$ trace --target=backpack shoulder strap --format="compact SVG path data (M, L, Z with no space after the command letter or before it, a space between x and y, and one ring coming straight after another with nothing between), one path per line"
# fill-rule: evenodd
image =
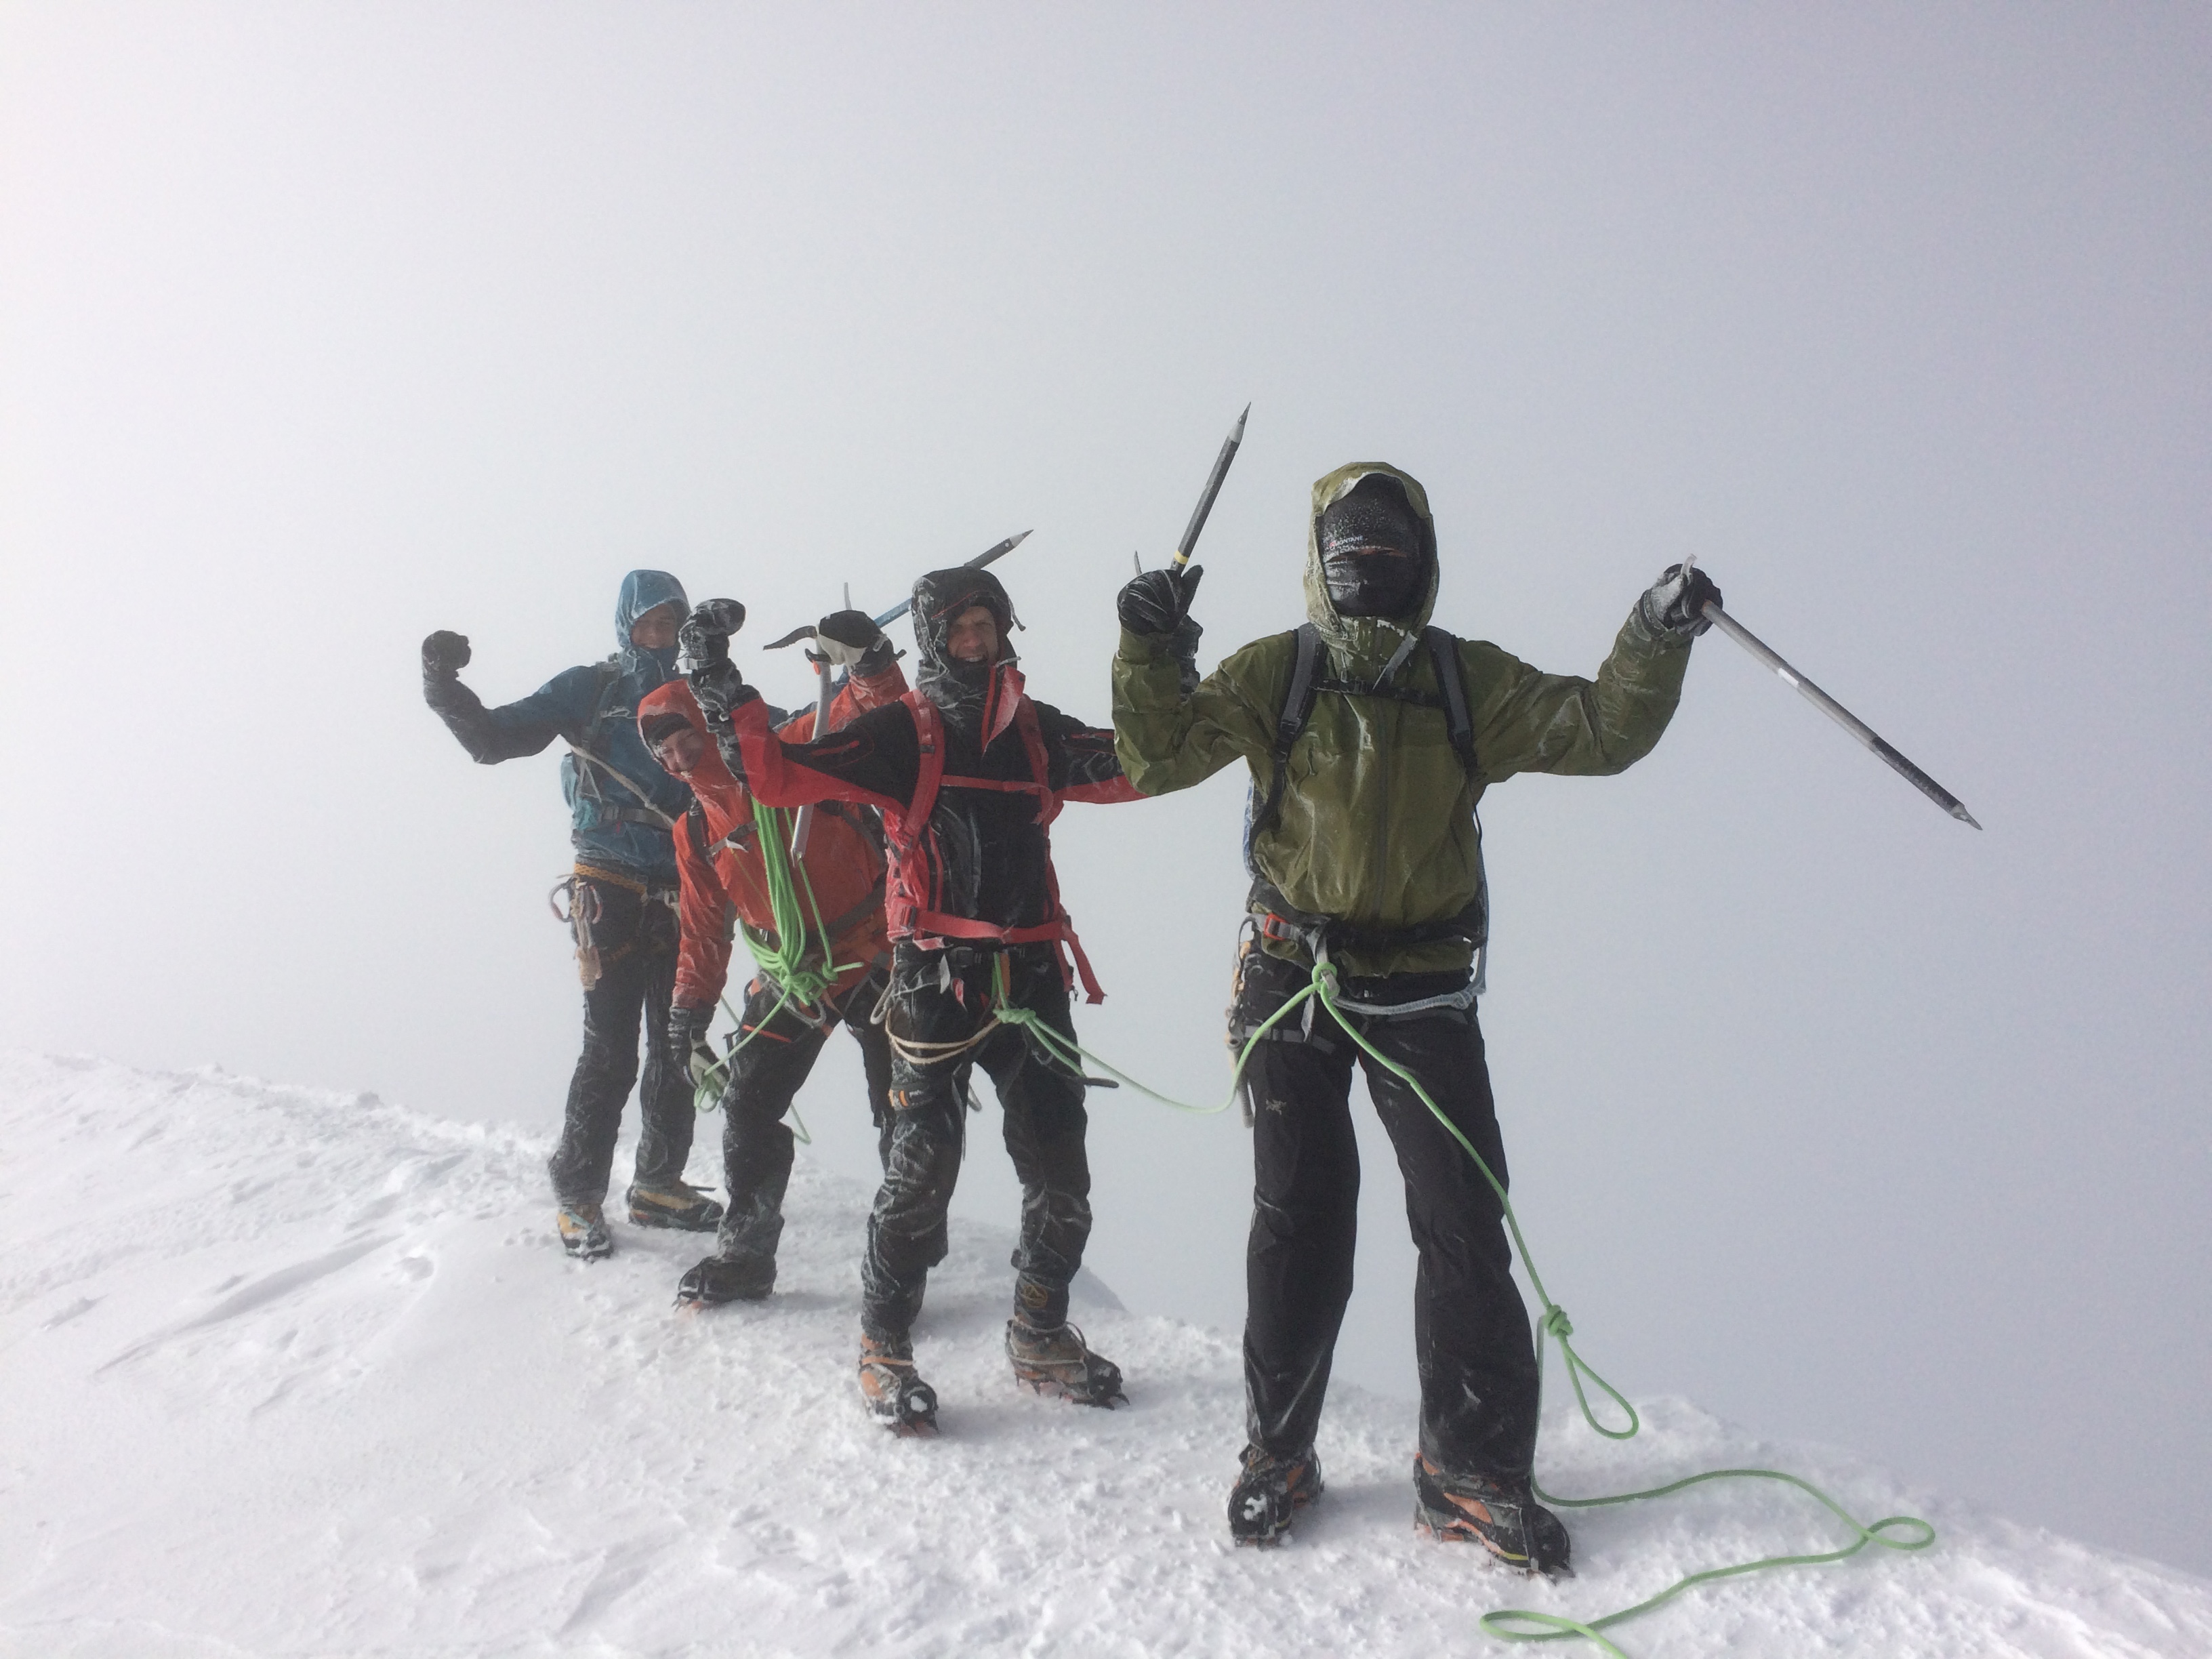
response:
M617 656L609 658L595 665L592 713L584 730L583 739L577 746L595 755L599 746L599 738L606 720L611 696L622 673L620 660Z
M1257 836L1277 819L1285 785L1290 753L1310 718L1316 701L1322 645L1318 628L1308 622L1292 632L1293 651L1292 666L1271 750L1271 777L1264 800L1258 799L1256 790L1249 808L1244 848L1247 865L1250 865Z
M1023 739L1036 784L1039 789L1038 823L1041 827L1048 827L1060 812L1063 804L1050 783L1050 760L1042 738L1041 724L1034 702L1024 693L1017 708L1016 724Z
M939 793L945 769L942 722L939 709L917 689L909 689L901 700L907 705L915 726L918 752L918 774L915 792L894 825L886 814L886 831L893 844L902 853L913 848L921 839Z
M1450 743L1471 779L1479 771L1457 638L1443 629L1431 625L1423 629L1424 640L1432 656L1447 717Z

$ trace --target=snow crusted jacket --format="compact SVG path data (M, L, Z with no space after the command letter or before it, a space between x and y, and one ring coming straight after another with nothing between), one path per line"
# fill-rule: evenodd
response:
M1438 584L1434 525L1421 484L1394 466L1360 462L1328 473L1313 486L1304 582L1308 615L1325 646L1324 688L1289 753L1279 812L1252 836L1251 872L1297 909L1381 933L1411 930L1464 915L1480 894L1480 832L1474 811L1487 787L1522 771L1601 775L1621 771L1653 748L1675 710L1690 652L1688 640L1653 634L1633 609L1594 678L1543 673L1486 641L1459 640L1456 652L1471 723L1476 769L1472 776L1452 745L1431 653L1406 647L1431 618ZM1186 697L1169 637L1123 633L1112 673L1116 748L1135 787L1150 796L1188 787L1240 758L1249 766L1255 800L1266 801L1274 780L1273 747L1294 665L1295 633L1265 637L1231 654ZM1427 583L1413 614L1403 618L1344 617L1334 608L1322 575L1317 529L1324 510L1375 472L1397 480L1425 529ZM1466 970L1473 948L1464 939L1441 938L1372 950L1343 950L1336 958L1352 977ZM1270 954L1303 958L1297 943L1268 937ZM1347 696L1345 686L1376 687L1376 693Z
M732 948L732 919L769 950L780 946L761 853L752 794L730 771L711 740L687 779L696 799L674 833L681 890L681 939L673 1000L684 1007L712 1006L724 993ZM834 1001L890 957L884 910L886 863L872 814L862 809L833 802L820 808L800 866L830 941L830 962L852 964L826 994ZM896 702L907 689L903 674L894 661L878 675L850 677L831 704L828 725L834 732L864 710ZM708 731L689 684L677 679L650 694L638 708L638 726L663 711L680 714L704 738ZM800 743L812 738L816 711L810 708L778 728L779 736ZM810 948L810 969L822 965Z
M1103 1000L1059 897L1048 828L1065 801L1112 803L1139 799L1114 752L1113 735L1030 699L1006 641L1012 619L1012 605L992 574L963 568L927 574L915 586L913 609L919 657L918 685L897 702L866 712L827 738L802 745L782 742L771 729L767 708L750 690L732 710L726 757L734 745L745 781L759 800L779 806L836 799L882 811L893 857L887 915L890 937L929 950L965 942L1006 945L1055 942L1073 949L1089 1000ZM960 663L945 653L950 621L977 603L989 607L999 622L1002 655L993 664Z
M615 617L618 653L604 662L565 669L528 697L489 709L459 678L426 679L424 697L473 759L485 764L539 753L558 737L572 745L562 765L562 789L572 812L572 841L580 861L664 883L674 883L677 872L670 827L690 804L690 790L659 767L641 741L634 716L640 702L675 673L675 649L651 651L630 643L630 629L640 617L665 603L689 609L683 587L673 575L656 570L631 570L622 581Z

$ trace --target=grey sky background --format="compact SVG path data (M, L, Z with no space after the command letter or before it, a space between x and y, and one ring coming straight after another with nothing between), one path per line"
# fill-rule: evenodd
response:
M1968 802L1988 833L1953 823L1717 635L1698 643L1680 716L1654 756L1617 780L1516 779L1486 802L1497 947L1484 1019L1522 1215L1586 1355L1632 1395L1678 1390L1765 1433L1845 1443L2022 1519L2212 1573L2207 990L2212 380L2212 21L2184 7L1131 8L7 5L0 10L0 679L16 800L0 822L10 894L0 1041L368 1091L435 1114L556 1126L578 1023L570 951L544 903L568 854L553 757L475 769L419 702L416 642L435 626L471 636L471 685L501 702L607 650L621 574L650 565L753 607L739 662L773 696L797 700L802 668L754 647L839 601L888 605L918 573L1036 527L1006 567L1036 695L1103 721L1118 582L1170 550L1228 422L1251 399L1251 430L1206 536L1202 662L1297 620L1307 484L1347 459L1389 459L1426 483L1445 562L1438 621L1552 669L1590 672L1642 586L1695 550L1738 616ZM1156 803L1068 811L1055 833L1066 897L1112 998L1079 1022L1091 1045L1189 1101L1220 1099L1242 781ZM1237 1326L1249 1153L1237 1117L1182 1118L1124 1093L1094 1097L1095 1268L1133 1308ZM1338 1374L1411 1398L1410 1252L1389 1152L1361 1102L1367 1173L1359 1284ZM818 1159L860 1176L872 1160L848 1043L801 1098ZM993 1136L978 1133L957 1212L1011 1220L1015 1188Z

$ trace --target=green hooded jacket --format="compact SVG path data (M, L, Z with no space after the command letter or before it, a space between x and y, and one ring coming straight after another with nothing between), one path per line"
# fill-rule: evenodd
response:
M1279 814L1253 841L1253 870L1298 909L1377 931L1398 931L1461 915L1479 896L1480 843L1474 810L1486 787L1522 771L1600 775L1620 771L1650 750L1674 712L1689 653L1689 641L1652 631L1633 609L1594 679L1542 673L1486 641L1460 641L1459 653L1479 771L1471 778L1452 745L1443 710L1389 699L1322 691L1291 753ZM1422 485L1383 463L1355 463L1329 473L1314 484L1305 578L1308 612L1327 647L1318 678L1375 683L1402 645L1429 622L1438 586L1434 526ZM1167 636L1124 633L1113 667L1113 713L1118 756L1131 783L1149 796L1191 787L1238 758L1247 763L1259 800L1273 785L1274 736L1293 669L1295 633L1261 638L1230 655L1186 699ZM1375 472L1397 479L1427 529L1428 580L1416 614L1404 619L1347 618L1334 611L1322 574L1318 531L1323 510ZM1472 945L1448 938L1380 951L1336 953L1351 977L1466 969ZM1433 696L1440 691L1431 653L1417 647L1403 659L1396 685ZM1268 939L1271 953L1303 958L1297 945Z

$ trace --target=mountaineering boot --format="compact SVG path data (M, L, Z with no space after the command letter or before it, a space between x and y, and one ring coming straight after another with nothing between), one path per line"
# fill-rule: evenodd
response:
M630 1223L640 1226L695 1231L711 1231L718 1227L724 1212L721 1204L678 1179L665 1188L651 1188L632 1184L626 1194Z
M562 1206L557 1213L556 1224L565 1249L570 1256L587 1261L602 1259L612 1254L613 1239L599 1203Z
M1417 1455L1414 1466L1417 1527L1442 1540L1478 1541L1503 1562L1522 1571L1553 1576L1569 1569L1570 1541L1566 1528L1555 1515L1535 1501L1528 1478L1510 1480L1478 1476L1446 1474L1423 1455Z
M864 1334L858 1365L858 1381L863 1401L872 1418L900 1437L932 1437L937 1434L937 1400L933 1390L917 1376L909 1340L880 1340Z
M1041 1395L1056 1395L1076 1403L1110 1408L1117 1401L1126 1401L1119 1366L1089 1350L1079 1330L1067 1322L1041 1329L1019 1318L1008 1321L1006 1346L1017 1380Z
M772 1261L764 1267L757 1261L735 1260L718 1255L706 1257L686 1272L680 1279L676 1297L678 1306L712 1306L736 1300L756 1301L767 1299L773 1289L776 1270Z
M1256 1445L1248 1444L1242 1455L1242 1472L1229 1497L1228 1518L1232 1539L1237 1545L1273 1546L1291 1527L1295 1512L1313 1502L1324 1490L1320 1463L1312 1449L1290 1458L1277 1457Z

